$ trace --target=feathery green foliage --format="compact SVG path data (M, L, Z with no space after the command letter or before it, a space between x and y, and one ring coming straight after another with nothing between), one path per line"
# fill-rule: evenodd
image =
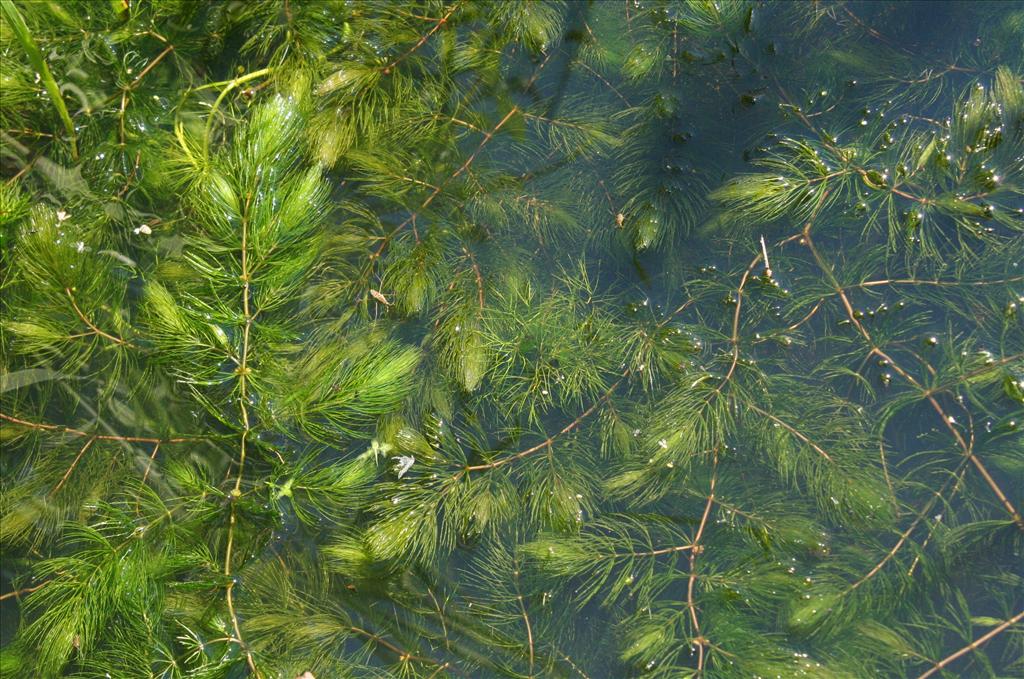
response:
M1024 7L1019 3L464 0L0 1L0 675L21 676L208 678L411 677L1006 677L1021 673L1024 447Z

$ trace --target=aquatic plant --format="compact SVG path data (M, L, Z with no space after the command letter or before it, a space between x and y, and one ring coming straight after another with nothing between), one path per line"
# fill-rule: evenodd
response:
M1010 676L1023 671L1024 591L1020 566L1024 462L1024 4L790 3L631 0L627 2L248 0L0 1L0 355L1 674L46 677L727 677Z

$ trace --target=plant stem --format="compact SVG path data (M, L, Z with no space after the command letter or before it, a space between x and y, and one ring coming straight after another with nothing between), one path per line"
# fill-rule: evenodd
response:
M34 429L58 432L80 437L87 436L96 440L103 440L129 442L161 444L171 444L202 440L206 437L177 437L165 439L147 437L92 434L88 432L63 426L44 423L39 423L25 420L2 413L0 413L0 419L19 425Z
M221 103L225 97L239 85L250 80L270 74L273 69L268 67L240 76L233 80L227 82L227 86L223 89L215 101L208 116L204 134L204 156L208 158L214 120L216 119L216 113Z
M961 649L938 662L930 669L919 676L918 679L926 679L935 673L941 670L960 657L971 651L976 649L1005 630L1024 619L1024 611L1022 611L994 628L984 635L980 637Z
M241 278L243 282L242 299L244 322L241 359L238 369L239 381L239 405L243 429L240 439L240 453L238 471L231 494L231 506L224 565L224 574L228 581L226 585L226 603L236 638L246 657L248 665L258 679L262 676L257 667L251 652L244 642L234 605L233 592L235 581L232 577L231 561L234 537L234 529L237 522L237 502L240 496L247 451L247 440L251 427L247 405L248 389L250 331L253 319L250 306L250 278L248 266L248 226L249 212L252 196L251 192L247 195L241 221Z

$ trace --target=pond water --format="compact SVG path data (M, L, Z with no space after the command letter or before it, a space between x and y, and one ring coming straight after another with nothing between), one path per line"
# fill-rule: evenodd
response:
M37 677L578 677L586 679L641 677L1004 677L1024 675L1024 69L1024 2L458 1L247 0L0 1L0 443L0 675Z

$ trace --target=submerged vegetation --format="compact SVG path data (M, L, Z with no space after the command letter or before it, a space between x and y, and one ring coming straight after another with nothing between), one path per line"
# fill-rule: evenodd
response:
M0 0L0 355L0 612L0 674L31 677L709 677L1008 677L1024 673L1024 435L1024 4L678 1Z

